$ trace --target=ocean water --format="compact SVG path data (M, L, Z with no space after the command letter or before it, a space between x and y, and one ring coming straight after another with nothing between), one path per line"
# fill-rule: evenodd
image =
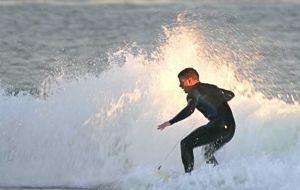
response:
M0 6L0 177L0 189L80 189L84 188L113 190L126 189L183 189L268 189L291 190L299 189L300 167L300 65L300 3L296 1L230 1L112 1L1 1ZM204 163L201 148L195 149L195 169L192 175L185 175L181 164L179 144L166 159L167 152L189 131L207 122L201 114L196 113L187 119L163 131L157 131L156 126L171 118L186 105L185 95L178 85L177 73L186 67L195 67L199 72L201 81L215 84L235 92L236 96L230 103L237 123L236 133L233 139L216 154L220 165L214 168ZM164 180L157 174L156 167L161 164L163 171L173 175L170 179Z

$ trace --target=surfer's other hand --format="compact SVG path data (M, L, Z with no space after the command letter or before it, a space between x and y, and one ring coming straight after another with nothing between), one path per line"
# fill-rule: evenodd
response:
M167 127L171 125L169 122L169 121L163 123L157 127L158 130L162 130Z

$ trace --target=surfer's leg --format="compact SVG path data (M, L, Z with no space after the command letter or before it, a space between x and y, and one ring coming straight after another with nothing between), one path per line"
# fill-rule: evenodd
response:
M184 167L184 169L186 173L190 173L193 169L194 161L193 149L189 140L185 138L181 142L181 156Z
M210 129L204 126L205 127L200 127L195 130L186 137L181 141L181 154L182 160L184 167L186 173L190 173L193 169L194 163L194 159L193 150L195 147L204 145L210 143L212 140L209 130Z
M204 156L207 164L213 164L214 166L218 165L218 161L216 159L214 155L214 153L226 144L230 139L223 139L222 137L215 141L216 142L211 143L204 148L205 151Z
M207 164L213 164L214 166L218 165L218 161L216 159L214 155L214 153L222 147L228 142L231 140L234 134L234 127L233 127L229 125L225 125L224 129L222 129L222 135L216 140L208 145L204 148L205 151L204 156Z
M213 166L219 165L218 164L218 162L213 154L216 150L215 149L214 143L212 143L210 144L206 146L205 145L204 152L205 150L204 157L207 164L213 164Z

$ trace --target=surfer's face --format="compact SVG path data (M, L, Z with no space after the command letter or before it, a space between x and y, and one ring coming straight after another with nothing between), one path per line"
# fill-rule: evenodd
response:
M191 86L195 85L194 84L192 78L181 78L180 76L179 81L180 85L178 86L180 87L185 91L183 92L188 93L191 88Z

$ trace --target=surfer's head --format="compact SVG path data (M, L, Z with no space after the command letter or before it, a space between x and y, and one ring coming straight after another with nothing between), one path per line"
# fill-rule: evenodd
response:
M179 80L180 84L179 86L183 89L185 93L188 93L193 85L194 85L199 82L199 75L197 71L193 68L185 68L185 69L181 71L178 75Z

